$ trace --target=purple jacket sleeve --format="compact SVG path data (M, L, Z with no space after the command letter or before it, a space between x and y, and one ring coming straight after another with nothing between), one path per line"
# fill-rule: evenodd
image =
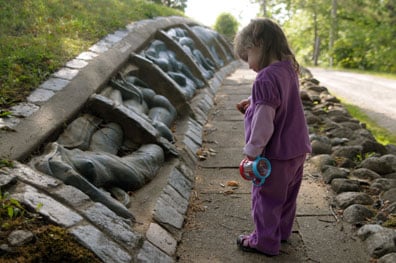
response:
M270 139L273 133L274 129L274 123L273 125L275 114L275 109L268 105L264 104L260 104L256 106L251 125L251 135L249 140L244 147L243 152L246 156L249 156L255 158L263 153L264 148Z

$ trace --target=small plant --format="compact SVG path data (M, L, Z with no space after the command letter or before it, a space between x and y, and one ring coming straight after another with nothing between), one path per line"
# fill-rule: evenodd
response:
M8 218L12 220L13 219L19 216L23 216L25 212L25 210L22 206L19 201L15 199L10 197L8 191L3 194L0 190L0 218L6 218L8 215Z
M372 157L373 155L374 157L376 153L374 152L367 152L369 153L365 153L364 155L361 153L357 154L356 159L357 162L359 163L366 159Z
M0 111L0 118L8 117L12 115L12 112L11 111L1 110Z
M0 169L4 167L13 168L14 166L14 164L12 160L4 159L0 159Z

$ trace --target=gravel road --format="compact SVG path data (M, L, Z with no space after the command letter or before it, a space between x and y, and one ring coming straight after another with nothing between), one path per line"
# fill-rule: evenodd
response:
M315 78L320 81L320 85L327 87L330 93L348 103L358 106L374 121L380 126L385 128L396 135L396 80L362 74L338 71L316 68L309 68L309 69Z

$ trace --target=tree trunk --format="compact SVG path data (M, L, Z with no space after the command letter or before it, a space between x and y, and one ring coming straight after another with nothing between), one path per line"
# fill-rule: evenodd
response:
M320 41L318 33L318 29L317 14L316 10L314 10L314 45L314 49L313 56L312 58L315 66L319 65L318 64L319 51Z
M263 17L267 17L267 0L262 0L262 5L263 13Z
M330 53L329 60L329 66L332 67L333 65L332 48L333 50L334 43L337 37L337 30L338 32L337 25L337 0L332 0L331 19L331 23L329 41L329 55Z

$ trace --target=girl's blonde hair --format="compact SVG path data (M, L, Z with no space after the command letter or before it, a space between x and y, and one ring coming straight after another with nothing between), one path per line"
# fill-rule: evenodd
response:
M235 54L244 61L247 61L247 50L254 46L261 47L262 53L261 61L259 65L261 69L269 65L272 59L276 59L280 61L285 60L291 60L296 71L299 72L299 65L294 55L289 46L286 36L280 26L272 20L265 18L259 18L255 19L252 19L249 24L240 31L236 36L234 42L234 46Z

